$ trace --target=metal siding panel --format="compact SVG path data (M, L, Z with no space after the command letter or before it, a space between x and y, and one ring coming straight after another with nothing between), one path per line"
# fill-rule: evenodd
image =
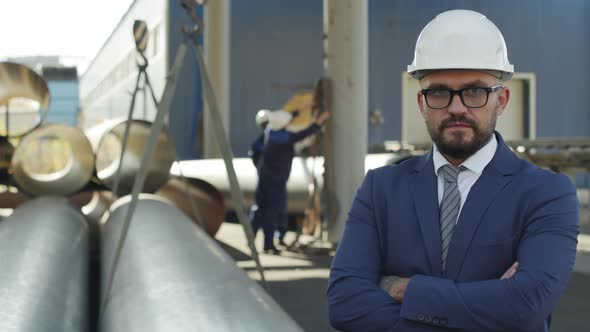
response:
M177 78L177 84L175 94L172 103L172 107L169 116L169 134L174 139L177 155L179 160L193 159L200 158L201 152L197 140L198 129L201 121L202 105L202 97L200 73L194 51L194 49L189 45L180 74ZM169 18L168 68L171 68L175 59L177 49L182 42L183 35L181 31L185 15L185 12L177 1L170 0ZM198 15L202 18L202 9L199 8Z

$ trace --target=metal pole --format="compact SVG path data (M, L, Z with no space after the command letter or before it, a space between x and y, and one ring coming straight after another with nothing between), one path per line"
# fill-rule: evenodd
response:
M350 207L356 191L364 176L364 163L368 139L368 0L324 0L325 68L326 75L331 84L331 97L333 117L327 126L326 137L329 143L326 149L326 168L328 173L327 188L329 194L328 211L328 241L335 243L340 242L346 219L347 211ZM347 165L344 167L336 167L336 165ZM349 138L354 134L354 140Z
M220 115L226 130L225 135L229 137L230 116L229 112L230 106L230 89L229 85L230 77L230 67L229 63L230 45L230 14L231 0L217 0L215 1L209 1L204 8L204 17L205 23L204 32L204 57L210 77L212 86L218 98ZM208 104L204 104L205 108L203 114L204 128L204 137L203 154L204 158L221 158L220 153L216 143L216 138L213 121Z
M261 280L264 286L267 287L266 281L261 263L256 249L254 243L254 235L246 211L244 200L233 164L234 157L227 138L224 134L224 129L220 114L216 103L216 99L209 79L200 48L194 39L191 39L200 67L203 83L203 91L209 106L211 118L212 118L217 139L218 147L224 160L228 177L230 182L231 194L237 216L239 221L243 228L248 241L247 241L258 270L261 276Z
M133 90L132 98L129 111L124 134L122 142L121 151L115 177L112 191L115 195L119 195L118 191L120 182L120 174L123 162L124 155L126 148L129 136L130 128L134 110L136 97L139 87L141 77L147 67L147 58L145 64L141 65L138 65L138 74L134 91Z
M243 197L233 164L234 156L226 136L217 101L208 73L203 57L201 48L198 43L198 37L201 26L200 20L192 9L185 7L187 14L194 23L193 29L185 28L184 30L185 36L192 45L201 70L203 93L208 104L209 108L217 144L225 164L227 174L231 190L231 195L239 221L243 228L254 260L261 277L261 281L265 288L268 288L261 263L254 242L254 235L247 215Z
M194 202L193 192L190 189L189 183L188 183L181 170L180 171L180 175L183 180L185 184L185 193L189 196L189 200L192 214L194 216L198 216L199 214ZM150 94L154 103L157 109L159 104L148 76L146 71L144 77L145 83L144 89L149 87ZM206 227L205 222L198 218L196 218L195 221L197 224L204 228ZM168 138L172 147L176 147L175 141L173 136L169 135L168 134ZM179 164L179 161L175 152L174 157L176 163Z

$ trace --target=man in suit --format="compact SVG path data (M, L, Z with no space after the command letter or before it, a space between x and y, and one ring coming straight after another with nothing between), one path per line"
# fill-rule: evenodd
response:
M354 199L342 238L332 265L328 289L330 322L336 329L347 331L548 331L552 312L565 288L574 265L578 231L578 204L575 189L566 176L541 169L515 156L495 129L496 119L505 109L511 93L502 83L513 74L513 67L508 61L504 39L495 25L481 14L472 11L456 10L440 14L424 28L417 42L414 60L407 71L420 82L421 89L416 96L420 110L434 144L427 155L412 158L398 165L382 167L368 172Z

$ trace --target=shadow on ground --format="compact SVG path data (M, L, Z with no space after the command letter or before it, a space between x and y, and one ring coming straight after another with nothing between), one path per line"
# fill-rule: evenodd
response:
M271 295L292 318L307 332L319 332L334 331L330 326L328 319L327 306L325 295L328 280L319 278L309 278L296 280L274 281L268 282Z
M558 305L554 312L552 321L551 332L566 332L589 331L587 317L590 312L590 276L579 273L574 273L571 278L567 288Z

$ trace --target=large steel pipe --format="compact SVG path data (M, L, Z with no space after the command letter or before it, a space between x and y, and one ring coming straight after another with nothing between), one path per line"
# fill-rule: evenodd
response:
M92 144L96 157L96 166L97 176L106 187L113 189L120 159L126 124L125 120L113 120L89 129L85 131ZM132 120L129 131L128 139L120 170L120 180L117 195L122 196L131 192L136 173L143 165L141 164L152 123L142 120ZM149 166L148 174L142 192L152 193L167 182L169 178L169 170L174 160L173 148L166 134L162 131L156 144L154 156Z
M314 174L320 190L323 186L323 157L310 158L294 157L292 165L292 170L287 184L288 196L288 213L293 214L302 214L308 206L310 195L313 191L313 176ZM205 159L197 160L183 161L173 164L170 171L172 175L178 176L182 173L186 177L206 180L215 187L224 195L227 208L232 211L233 208L225 165L222 159ZM252 204L258 177L255 167L249 158L236 158L233 162L239 182L247 204ZM394 163L397 155L389 153L371 154L366 156L365 165L366 170Z
M89 182L94 170L94 155L91 144L82 131L77 128L60 124L51 124L37 129L25 136L16 149L12 161L12 171L14 179L20 188L33 195L68 195L77 192Z
M20 136L28 132L40 124L44 118L49 106L50 95L47 83L42 77L24 65L10 62L0 62L0 125L0 136Z
M0 222L0 332L44 332L51 331L78 332L87 330L87 229L83 217L65 198L43 197L25 203L15 210L13 214Z
M153 195L140 196L113 281L110 294L103 294L103 303L106 303L101 322L101 332L140 332L247 331L302 331L297 325L261 287L247 276L223 250L219 245L179 210ZM130 199L128 195L115 202L111 208L110 216L103 225L102 267L102 280L108 280L121 230Z
M174 205L180 209L196 223L200 226L213 238L225 220L226 210L223 195L213 186L205 181L199 179L189 178L184 179L178 178L171 178L167 183L154 193L171 201Z
M111 205L115 199L114 195L109 191L95 191L89 193L90 197L89 201L85 205L81 206L81 210L84 215L89 222L95 224L99 223L104 213L107 212Z
M100 255L100 226L99 224L103 216L109 209L115 198L111 191L95 191L93 192L85 192L90 197L87 203L83 205L77 204L80 208L88 223L89 229L89 251L91 258L98 258Z

